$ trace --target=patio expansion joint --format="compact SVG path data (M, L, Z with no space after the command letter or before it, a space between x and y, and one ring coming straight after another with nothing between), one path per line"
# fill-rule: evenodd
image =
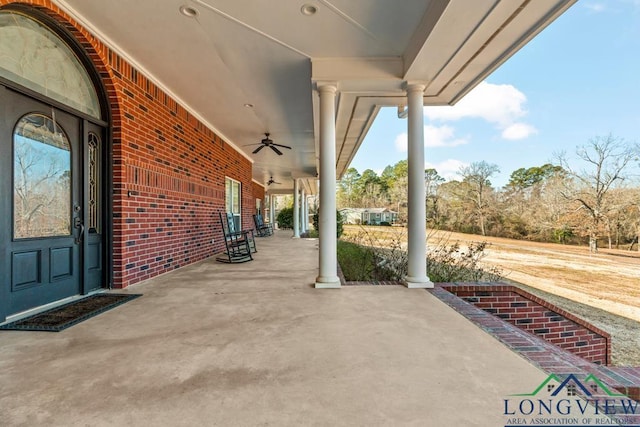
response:
M640 367L614 367L598 365L560 348L531 333L524 331L513 325L473 305L443 288L443 284L436 283L434 288L427 291L459 313L487 333L532 364L547 373L556 375L571 374L582 376L593 374L610 387L619 390L638 401L640 386Z

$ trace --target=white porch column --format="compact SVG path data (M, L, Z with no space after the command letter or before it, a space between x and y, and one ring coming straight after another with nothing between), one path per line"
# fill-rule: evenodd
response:
M405 279L405 285L409 288L432 288L433 284L426 275L427 268L426 257L426 216L424 170L424 140L423 95L425 87L423 84L407 84L408 106L408 273Z
M307 221L305 219L305 202L306 196L305 189L303 188L301 189L300 204L300 234L304 234L307 230L306 231L307 225L306 226Z
M298 179L294 179L294 191L293 196L294 200L293 215L293 232L294 230L293 238L300 238L299 218L300 214L299 209L299 183Z
M275 208L275 197L272 193L269 196L269 221L272 227L275 229L275 212L274 214Z
M318 86L320 115L319 120L320 134L319 149L320 153L319 164L320 168L319 175L320 182L319 199L319 275L316 279L315 288L340 288L341 284L337 274L337 233L336 210L336 153L335 146L336 140L335 131L335 104L337 88L334 84L324 84Z
M309 232L310 229L309 224L309 212L308 195L305 194L304 198L303 199L303 222L305 230L305 232Z

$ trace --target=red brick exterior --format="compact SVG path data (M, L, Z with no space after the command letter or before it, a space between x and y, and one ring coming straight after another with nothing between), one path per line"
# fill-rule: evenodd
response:
M110 106L113 161L113 234L112 238L113 268L113 287L121 288L206 258L222 250L218 212L224 211L225 177L231 177L242 184L242 219L244 228L253 224L252 215L255 211L255 192L263 199L264 189L260 192L252 181L252 163L198 120L146 77L48 0L0 0L0 6L16 3L27 4L47 14L60 23L76 38L94 64L102 80ZM213 238L217 243L211 244Z
M532 333L561 348L577 355L591 362L607 366L610 361L611 350L610 335L579 318L527 292L513 286L505 285L455 285L443 284L443 288L481 309L498 317L528 332Z

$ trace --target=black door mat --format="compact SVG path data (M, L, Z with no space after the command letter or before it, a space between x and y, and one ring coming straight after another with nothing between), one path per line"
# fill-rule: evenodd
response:
M97 294L86 297L13 322L8 323L0 326L0 329L7 330L40 331L58 332L101 313L125 303L142 295L140 294L110 294Z

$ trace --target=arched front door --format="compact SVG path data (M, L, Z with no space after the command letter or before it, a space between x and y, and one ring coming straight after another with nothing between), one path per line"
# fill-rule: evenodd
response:
M0 85L0 96L3 112L0 127L0 172L3 191L0 213L3 225L0 230L3 252L2 268L3 284L7 297L2 303L7 315L100 288L103 283L103 225L100 159L104 130L94 124Z
M81 69L74 54L59 55L59 49L70 49L56 34L50 33L44 24L20 13L0 11L0 39L23 37L19 46L27 46L20 51L0 41L0 51L11 59L0 66L0 322L10 315L76 295L99 289L105 285L105 231L103 158L106 129L99 116L100 112L95 94L86 96L87 89L71 87L67 92L60 89L80 79L90 83L86 70ZM30 55L29 44L42 56L37 59ZM27 67L18 67L26 61L34 61Z

